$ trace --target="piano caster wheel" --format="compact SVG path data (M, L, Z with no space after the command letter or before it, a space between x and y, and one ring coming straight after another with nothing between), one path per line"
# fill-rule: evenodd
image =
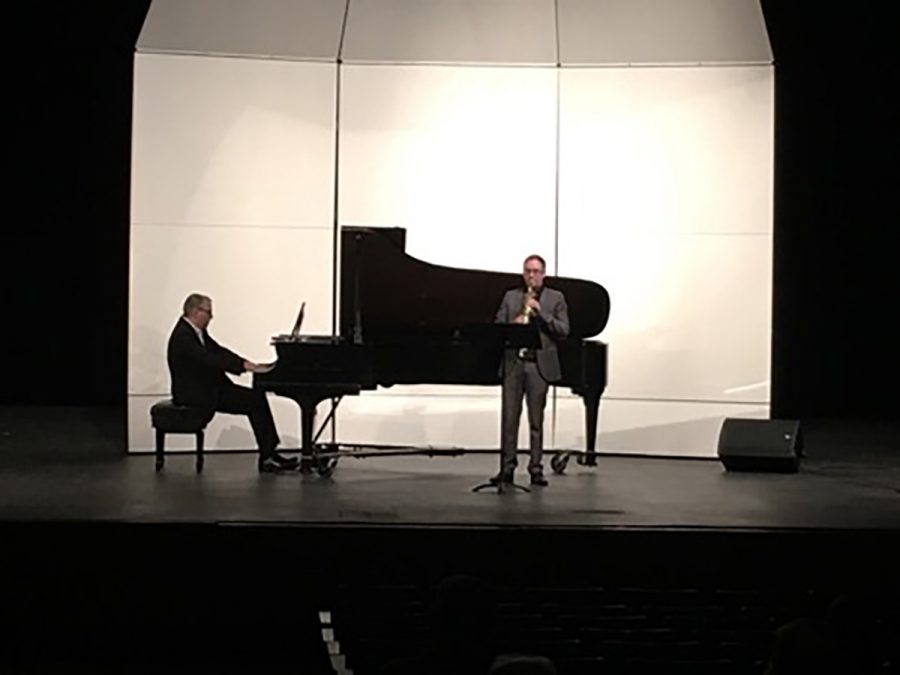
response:
M580 454L577 458L577 464L584 466L589 466L593 467L597 465L595 456L592 452L591 454Z
M316 469L320 477L327 478L333 474L338 462L338 458L332 457L333 458L319 459Z
M164 465L164 461L158 459L155 463L155 471L159 473L162 469Z
M553 456L550 463L552 469L555 474L562 474L565 472L569 459L569 453L560 453Z

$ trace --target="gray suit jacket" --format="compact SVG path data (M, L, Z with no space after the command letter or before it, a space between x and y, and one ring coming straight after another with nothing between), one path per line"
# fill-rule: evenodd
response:
M541 307L539 314L531 319L538 325L542 346L537 352L537 366L542 377L549 382L561 380L561 370L558 356L557 341L569 335L569 320L567 306L564 294L560 291L544 286L539 300ZM495 317L497 323L512 323L523 307L525 288L515 288L506 292ZM506 359L515 359L515 351L507 350Z

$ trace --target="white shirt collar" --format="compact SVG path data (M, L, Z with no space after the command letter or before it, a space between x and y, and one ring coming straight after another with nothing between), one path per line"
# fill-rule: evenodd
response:
M182 317L195 332L197 334L198 338L203 345L205 342L202 329L201 329L191 322L189 318L185 316Z

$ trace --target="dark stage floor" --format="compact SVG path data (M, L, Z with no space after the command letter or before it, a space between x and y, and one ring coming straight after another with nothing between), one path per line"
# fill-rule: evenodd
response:
M593 469L570 462L565 476L550 476L550 487L527 494L472 493L471 488L496 471L497 454L341 460L333 476L257 474L254 453L210 454L203 474L195 474L193 455L170 456L162 473L155 473L153 456L125 456L122 411L51 408L0 408L0 632L15 649L0 655L0 672L53 673L333 673L322 639L321 612L328 612L340 644L339 656L359 675L381 672L378 664L422 646L428 618L425 608L442 581L462 572L483 579L502 600L507 650L541 653L553 657L561 675L588 673L762 673L777 627L793 617L821 617L837 597L875 598L879 607L895 608L900 561L900 463L896 425L804 423L807 457L796 475L728 473L714 460L602 456ZM889 672L894 662L876 650L877 668L855 672ZM876 612L880 630L891 625Z
M596 467L582 467L571 461L564 476L549 475L551 486L525 494L472 493L471 488L496 471L496 455L471 454L460 457L409 457L342 459L331 479L296 474L258 475L253 454L209 454L203 474L195 475L192 455L170 455L163 473L154 473L152 456L124 456L121 420L116 411L61 408L5 408L0 417L0 520L64 520L227 523L254 522L313 524L578 528L648 528L781 529L785 528L900 529L900 451L896 426L884 423L807 423L804 428L807 456L798 475L726 473L717 460L601 456Z

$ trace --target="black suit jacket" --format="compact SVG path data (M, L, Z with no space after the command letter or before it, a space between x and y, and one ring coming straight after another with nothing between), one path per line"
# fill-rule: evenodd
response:
M199 407L211 411L215 409L221 389L231 383L225 373L241 374L244 370L243 358L218 344L207 332L203 331L205 346L201 342L192 326L182 317L177 322L169 338L167 356L172 388L172 396L176 405L187 405Z

